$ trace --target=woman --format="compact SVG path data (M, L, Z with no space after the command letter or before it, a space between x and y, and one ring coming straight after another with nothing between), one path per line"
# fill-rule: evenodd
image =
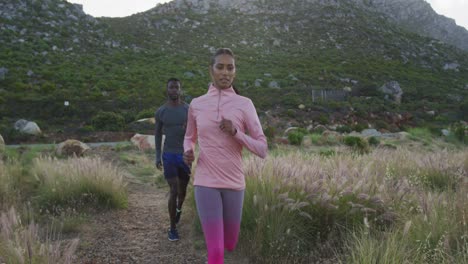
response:
M184 160L189 166L194 160L194 154L193 150L197 141L199 145L199 156L194 177L194 190L198 214L202 225L208 252L208 264L224 263L224 249L232 251L236 246L240 229L245 182L242 166L242 148L246 147L251 152L263 158L267 155L267 142L260 123L254 106L251 100L237 94L233 88L232 84L236 75L236 70L234 54L230 49L223 48L218 50L213 57L210 64L209 70L212 82L206 95L193 99L189 107L187 127L184 142ZM249 135L244 132L248 131Z

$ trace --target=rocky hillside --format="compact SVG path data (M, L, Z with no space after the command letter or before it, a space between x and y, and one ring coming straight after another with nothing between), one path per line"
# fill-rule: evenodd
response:
M153 111L164 99L164 85L167 78L174 76L181 78L188 100L205 92L209 80L207 66L210 54L218 47L230 47L238 54L238 74L237 85L243 93L253 99L260 112L273 111L280 117L286 117L301 125L321 119L322 123L358 122L366 121L372 125L384 115L408 114L414 124L429 122L448 123L464 117L468 107L468 52L445 43L457 44L456 37L463 46L467 30L456 33L457 27L436 14L424 0L399 1L339 0L330 1L316 0L175 0L139 14L124 18L94 18L84 14L81 7L61 0L21 0L0 4L0 102L1 122L6 125L19 118L43 120L51 124L70 124L88 129L97 124L92 121L100 111L115 112L128 123ZM385 100L381 87L388 82L397 88L401 104ZM444 41L427 36L436 36L423 28L445 32ZM441 27L430 26L433 22Z

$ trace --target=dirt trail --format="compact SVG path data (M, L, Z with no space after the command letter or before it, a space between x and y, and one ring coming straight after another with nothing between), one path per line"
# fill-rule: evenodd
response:
M170 242L167 238L167 229L169 225L169 219L167 211L167 188L158 188L147 183L142 183L130 175L126 177L128 181L129 201L128 208L123 210L108 211L98 215L94 215L89 223L80 234L80 249L77 255L79 262L84 264L111 263L166 263L171 264L188 263L193 264L206 263L206 250L201 238L194 235L193 228L193 219L195 215L188 206L184 206L184 212L178 227L181 240L176 242ZM226 254L226 263L249 263L245 260L240 261L238 253Z
M129 185L129 204L127 209L107 212L93 217L90 224L81 232L81 249L78 255L81 263L91 264L98 263L206 263L202 250L196 252L193 245L191 230L192 226L189 219L190 213L182 216L179 231L182 240L175 242L170 242L167 238L168 219L167 208L166 188L160 188L132 181Z

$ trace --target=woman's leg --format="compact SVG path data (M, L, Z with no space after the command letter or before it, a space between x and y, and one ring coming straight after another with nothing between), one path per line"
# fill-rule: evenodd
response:
M199 186L195 186L194 191L198 214L201 222L208 253L208 264L220 264L224 263L224 245L223 222L223 205L220 191L214 188L211 188Z
M234 250L238 241L239 234L240 230L240 226L242 214L242 210L244 194L244 190L239 191L233 190L229 190L223 189L221 192L223 205L224 239L224 248L230 251Z

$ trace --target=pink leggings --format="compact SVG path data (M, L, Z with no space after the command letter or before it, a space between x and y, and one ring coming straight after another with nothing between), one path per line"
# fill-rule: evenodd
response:
M208 253L208 264L220 264L224 263L224 249L230 251L234 250L238 240L242 213L242 209L244 194L244 190L236 190L212 188L200 186L195 186L194 191L198 214L201 222Z

